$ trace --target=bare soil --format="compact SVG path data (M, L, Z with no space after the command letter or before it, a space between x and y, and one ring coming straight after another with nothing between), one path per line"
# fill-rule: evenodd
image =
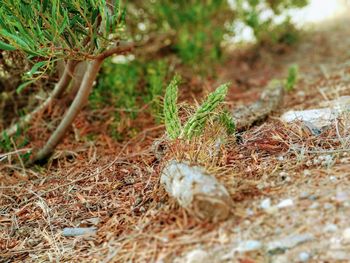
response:
M159 184L159 175L162 165L151 151L152 142L164 134L164 127L154 124L149 116L143 115L129 126L144 128L129 140L119 143L112 140L106 133L106 124L88 116L91 112L83 112L75 123L73 129L47 166L26 170L14 162L16 154L0 165L0 262L229 262L350 262L350 168L349 119L346 113L318 136L314 135L299 123L287 124L281 122L278 117L287 110L318 108L329 100L350 95L350 37L349 20L343 20L321 26L305 34L299 44L291 49L279 53L261 50L257 53L250 50L232 52L224 65L218 68L218 81L208 80L205 87L212 87L215 83L229 80L233 83L228 99L230 107L246 104L258 98L262 88L272 79L285 77L288 67L294 63L299 64L300 78L294 91L287 93L283 105L263 123L239 134L239 142L225 147L219 164L220 172L217 176L227 187L235 203L231 217L224 222L214 224L195 219L170 199ZM66 227L96 227L96 234L77 237L63 237L62 230ZM37 122L29 132L38 139L45 136L43 123ZM85 136L91 132L99 132L99 136L90 141Z

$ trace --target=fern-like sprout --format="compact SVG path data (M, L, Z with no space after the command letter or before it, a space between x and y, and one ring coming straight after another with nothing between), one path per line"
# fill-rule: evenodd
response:
M227 134L230 135L234 134L236 128L235 125L232 115L232 114L229 113L231 112L225 111L218 116L219 123L224 126L225 129Z
M286 81L286 90L288 91L292 91L294 89L296 82L297 84L298 76L298 67L297 65L293 65L289 67L288 71L288 75Z
M178 96L178 84L180 80L180 77L176 75L170 83L166 89L164 100L164 118L166 130L168 135L170 139L175 139L179 137L182 129L180 120L178 114L177 100Z
M180 135L180 138L190 139L194 136L202 133L206 122L211 114L216 108L219 104L223 102L227 93L229 84L228 83L220 86L213 92L209 94L207 98L190 119L186 123Z

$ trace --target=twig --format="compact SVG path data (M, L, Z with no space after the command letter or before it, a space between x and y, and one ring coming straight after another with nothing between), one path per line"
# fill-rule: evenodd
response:
M16 154L18 158L21 165L22 170L26 178L28 177L24 164L23 160L22 160L21 156L20 156L15 143L12 137L11 139L11 143L12 143L14 148L16 152Z
M72 75L75 67L77 63L74 61L68 61L62 76L52 92L46 100L38 106L35 110L21 118L18 122L7 129L6 128L5 133L9 136L11 136L16 133L18 127L22 127L33 119L36 114L46 109L50 106L54 99L58 98L65 90L68 86L72 78Z
M108 57L116 53L122 53L130 51L135 47L135 44L131 42L118 42L116 46L112 48L108 49L102 53L92 58L99 60L103 60Z
M1 161L5 158L11 155L12 155L22 152L27 152L32 150L32 148L25 148L23 149L18 149L14 151L9 152L2 154L0 154L0 161Z

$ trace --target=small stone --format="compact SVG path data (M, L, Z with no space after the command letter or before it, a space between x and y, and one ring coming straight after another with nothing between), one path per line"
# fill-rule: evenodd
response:
M267 199L262 200L260 204L260 207L265 210L271 207L271 199L269 198L265 198Z
M310 176L311 174L310 170L304 170L303 172L304 176ZM308 165L311 166L311 165L312 164Z
M287 199L283 200L275 206L280 209L281 208L285 208L291 206L295 205L294 204L293 200L291 199Z
M290 261L286 255L279 255L277 256L276 256L271 259L271 263L289 263Z
M327 224L323 229L324 232L336 232L338 229L337 225L333 224Z
M310 258L310 254L306 252L300 252L299 255L299 260L302 262L307 262Z
M334 182L335 181L337 180L336 176L330 176L329 179Z
M262 248L262 243L260 241L256 240L246 240L248 241L244 241L240 242L240 243L235 250L239 252L245 252L258 250Z
M281 239L268 242L266 246L268 252L273 254L275 253L279 253L283 252L288 249L292 248L300 244L310 241L314 239L314 236L311 234L305 233L307 234L294 235L290 235L286 237Z
M183 262L190 263L201 263L206 262L206 261L209 257L209 253L201 249L197 249L190 252L185 256L185 261Z
M253 216L255 214L253 209L249 208L247 208L246 211L246 215L249 216Z
M276 206L272 206L264 211L266 211L266 213L271 214L276 214L278 212L278 208Z
M350 258L350 253L344 250L329 250L327 253L327 257L331 260L335 260L330 262L336 262L340 261L344 262L349 262Z
M322 206L324 206L324 209L328 210L333 208L334 206L330 203L326 203Z
M343 236L344 241L349 242L350 240L350 228L346 228L343 232L342 238Z
M336 195L335 200L338 202L343 202L348 200L349 199L349 195L345 192L339 191L341 192L337 192Z
M316 209L320 206L318 202L315 202L308 208L312 209Z
M97 229L95 227L91 227L81 228L77 227L79 228L64 228L62 232L62 236L69 237L79 236L86 235L91 235L96 233Z
M304 199L308 198L310 194L309 193L309 192L304 191L300 193L299 197L300 199Z

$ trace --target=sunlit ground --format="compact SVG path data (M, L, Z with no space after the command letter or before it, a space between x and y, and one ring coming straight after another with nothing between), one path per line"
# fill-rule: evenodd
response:
M309 5L305 8L300 10L292 10L290 13L293 19L297 24L301 26L306 25L312 23L314 24L337 18L346 14L349 10L350 4L350 0L311 0Z
M350 9L350 0L310 0L308 6L302 9L298 9L290 10L287 14L291 16L292 19L298 27L303 27L312 26L344 16L349 13ZM239 42L249 42L254 41L253 31L242 23L239 22L234 25L235 27L235 31L240 33L228 41L236 43ZM277 21L281 21L286 17L284 16L275 18ZM262 16L270 17L268 16L272 15L267 11L266 14L262 14ZM235 1L228 0L232 3Z

